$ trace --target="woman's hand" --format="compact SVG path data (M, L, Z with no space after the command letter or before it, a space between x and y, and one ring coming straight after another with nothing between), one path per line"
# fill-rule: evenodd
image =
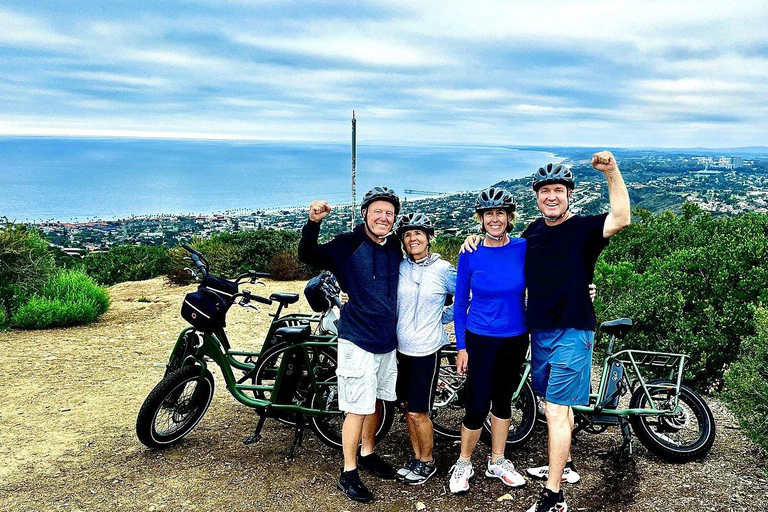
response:
M594 283L590 283L588 286L589 291L589 295L592 302L594 302L596 295L596 286Z
M457 374L461 376L466 375L468 363L468 355L466 349L461 349L463 350L458 350L457 358L456 362Z

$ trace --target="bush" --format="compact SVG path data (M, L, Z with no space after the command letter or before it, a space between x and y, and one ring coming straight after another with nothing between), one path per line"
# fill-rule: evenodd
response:
M0 311L4 312L0 318L0 322L6 320L42 286L54 272L55 266L54 258L48 249L48 242L41 234L22 225L16 225L6 220L0 231Z
M115 247L104 253L89 253L82 261L82 268L84 272L95 279L98 283L107 286L122 282L144 280L166 274L172 262L167 248L151 246L131 246L127 245Z
M764 455L768 455L768 309L762 308L757 309L755 316L756 332L755 336L743 340L740 355L736 361L725 374L725 381L727 388L724 397L737 417L740 424L749 437L760 447Z
M275 255L270 262L270 274L273 279L282 281L297 280L309 280L313 275L310 268L298 260L297 250L291 251L283 251Z
M215 234L209 238L194 237L189 245L203 254L210 263L210 268L215 275L227 278L233 278L246 271L271 272L270 264L275 255L282 252L295 252L298 246L299 234L290 231L261 230L257 231ZM192 277L184 268L193 266L187 258L188 254L181 246L170 250L170 264L167 273L168 280L175 284L187 284L192 281Z
M642 220L614 236L596 268L595 282L598 286L598 296L595 305L598 322L621 316L631 317L636 327L624 343L635 348L685 353L689 355L685 378L704 390L712 386L721 390L724 370L738 357L742 340L754 335L753 306L768 301L768 214L754 214L714 219L693 205L685 204L681 218L667 212L658 216L640 215Z
M439 253L442 259L449 262L455 266L457 266L459 252L465 237L442 235L438 235L431 241L431 252Z
M64 270L56 274L42 287L40 292L20 307L13 315L10 322L12 327L22 329L38 329L79 325L92 322L107 310L109 305L109 298L105 290L98 286L92 278L80 272L68 270Z

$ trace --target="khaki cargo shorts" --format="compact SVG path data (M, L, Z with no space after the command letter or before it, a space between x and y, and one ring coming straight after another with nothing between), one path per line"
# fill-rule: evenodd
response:
M345 412L363 415L373 414L376 410L376 398L388 401L396 400L397 363L396 356L396 350L382 354L375 354L362 349L347 340L339 339L338 344L338 364L336 372L338 379L339 401L339 409Z

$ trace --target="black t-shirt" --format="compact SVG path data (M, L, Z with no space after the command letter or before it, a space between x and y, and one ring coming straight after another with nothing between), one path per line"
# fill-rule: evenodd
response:
M528 292L526 321L529 329L540 330L573 328L585 330L595 330L596 322L594 309L588 293L588 284L593 281L595 263L599 255L610 241L602 235L607 214L591 216L573 216L557 226L547 226L541 217L527 227L521 236L527 239L527 248L525 262L525 276Z

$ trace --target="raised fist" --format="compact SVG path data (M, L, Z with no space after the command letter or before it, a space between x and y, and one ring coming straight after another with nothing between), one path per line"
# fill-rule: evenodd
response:
M611 152L607 151L600 151L602 152L595 153L592 158L592 166L597 170L604 173L611 173L618 169L618 167L615 159Z
M320 200L311 202L309 209L309 220L315 222L320 222L331 212L331 206L325 201Z

